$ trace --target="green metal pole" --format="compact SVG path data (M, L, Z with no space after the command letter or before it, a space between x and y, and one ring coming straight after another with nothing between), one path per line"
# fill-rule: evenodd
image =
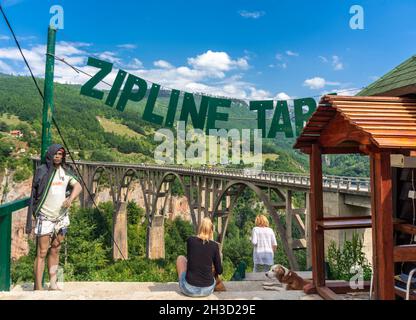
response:
M11 286L10 271L11 261L10 257L11 253L11 241L12 223L11 212L7 212L5 215L0 217L0 291L9 291Z
M47 48L46 63L45 71L44 94L43 114L42 119L42 133L41 156L41 162L45 164L45 158L48 147L52 144L52 139L51 128L52 118L54 111L53 95L54 87L54 67L55 61L54 54L55 56L56 33L56 29L49 27L48 30Z

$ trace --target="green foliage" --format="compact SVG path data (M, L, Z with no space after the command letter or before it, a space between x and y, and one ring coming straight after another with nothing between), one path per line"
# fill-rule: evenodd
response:
M363 242L360 236L356 233L354 233L351 240L345 239L342 247L337 247L334 241L331 242L328 249L328 261L330 269L330 273L331 279L349 281L357 273L351 268L357 266L362 268L365 280L369 280L371 276L371 266L367 260L362 250L363 246Z
M21 182L29 178L32 174L31 170L26 166L22 166L24 167L18 167L13 177L14 181L17 182Z
M165 242L166 260L171 262L176 263L177 256L182 255L186 255L186 239L195 233L191 224L179 218L176 219L170 222L169 220L165 222Z

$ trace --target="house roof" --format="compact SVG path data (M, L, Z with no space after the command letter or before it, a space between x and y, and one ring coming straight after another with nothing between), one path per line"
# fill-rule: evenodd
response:
M343 147L365 145L372 145L381 149L397 148L416 149L416 99L393 97L360 97L325 95L320 101L318 107L309 120L295 143L294 148L300 149L309 147L316 143L326 148Z
M401 96L409 94L416 94L416 55L410 58L395 68L367 87L357 94L359 96Z

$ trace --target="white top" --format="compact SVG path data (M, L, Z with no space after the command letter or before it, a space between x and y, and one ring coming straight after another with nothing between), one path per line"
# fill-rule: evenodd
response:
M43 215L52 220L57 218L63 214L64 208L61 207L66 198L65 194L68 183L73 186L78 182L74 176L67 174L63 168L60 166L56 170L47 195L45 200L40 210Z
M277 246L276 238L274 232L271 228L267 227L254 227L252 231L252 235L251 240L254 246L253 255L253 260L254 264L259 264L274 265L274 257L273 246Z

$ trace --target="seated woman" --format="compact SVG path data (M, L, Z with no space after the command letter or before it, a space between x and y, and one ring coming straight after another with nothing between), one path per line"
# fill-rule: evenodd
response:
M200 297L207 296L213 293L216 283L214 276L222 274L223 268L222 270L221 260L218 243L213 241L213 224L209 218L204 218L200 225L197 236L192 236L187 239L187 258L183 256L179 256L176 263L179 280L179 286L182 293L188 296L195 297ZM212 266L214 266L215 272L213 275Z

